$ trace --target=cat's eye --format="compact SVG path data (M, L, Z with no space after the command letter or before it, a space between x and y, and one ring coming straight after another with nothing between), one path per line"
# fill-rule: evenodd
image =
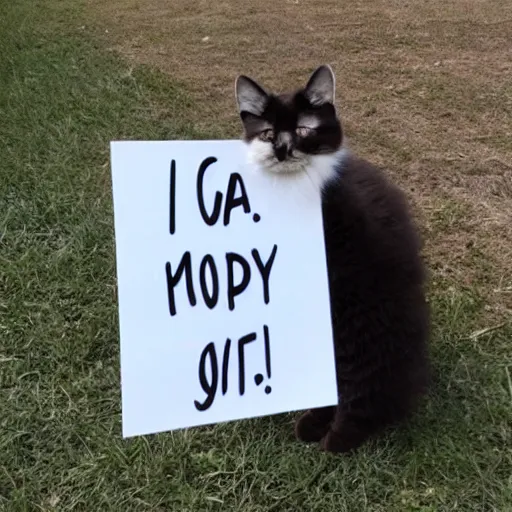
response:
M259 137L262 141L269 142L273 141L274 137L274 132L271 128L260 133Z
M309 136L313 134L314 133L314 129L308 127L302 126L300 126L296 128L296 133L299 137L304 138Z

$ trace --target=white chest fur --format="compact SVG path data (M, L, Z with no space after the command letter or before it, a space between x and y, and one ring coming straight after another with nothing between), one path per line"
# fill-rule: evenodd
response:
M275 157L272 144L268 142L264 142L258 139L255 139L248 144L248 157L250 162L255 164L263 170L277 174L307 174L309 179L316 189L321 190L327 182L336 177L338 173L338 169L343 165L343 160L348 156L348 149L342 148L336 152L328 154L312 155L296 152L293 157L280 162Z

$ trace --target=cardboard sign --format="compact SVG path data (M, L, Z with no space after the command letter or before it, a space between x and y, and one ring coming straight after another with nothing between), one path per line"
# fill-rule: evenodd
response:
M171 142L113 142L111 146L120 324L123 437L336 404L337 400L333 345L320 194L306 174L282 176L269 174L246 163L246 147L242 141L179 141Z

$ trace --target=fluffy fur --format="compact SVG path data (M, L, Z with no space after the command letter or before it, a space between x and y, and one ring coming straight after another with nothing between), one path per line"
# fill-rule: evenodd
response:
M329 67L323 66L313 74L305 88L290 95L272 96L252 80L242 76L237 82L237 98L251 158L266 172L285 173L308 173L322 192L325 238L329 278L339 397L339 405L306 411L296 422L296 437L307 442L320 442L322 449L333 452L349 452L386 427L404 420L411 414L428 384L428 357L427 352L429 313L424 293L425 274L420 255L420 242L403 193L374 166L343 149L341 125L334 110L334 76Z

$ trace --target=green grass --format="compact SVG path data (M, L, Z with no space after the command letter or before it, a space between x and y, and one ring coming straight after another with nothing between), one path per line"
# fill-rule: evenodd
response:
M431 294L434 313L433 349L435 377L431 396L414 422L385 438L369 444L353 457L334 457L293 441L291 414L125 440L121 439L118 343L113 231L108 145L111 138L158 139L207 137L216 132L198 133L186 118L193 107L185 91L154 71L140 68L131 70L81 31L82 14L73 0L18 0L0 5L0 509L8 511L54 510L267 511L492 511L512 511L512 387L511 326L471 337L485 318L485 305L474 289L433 289Z

